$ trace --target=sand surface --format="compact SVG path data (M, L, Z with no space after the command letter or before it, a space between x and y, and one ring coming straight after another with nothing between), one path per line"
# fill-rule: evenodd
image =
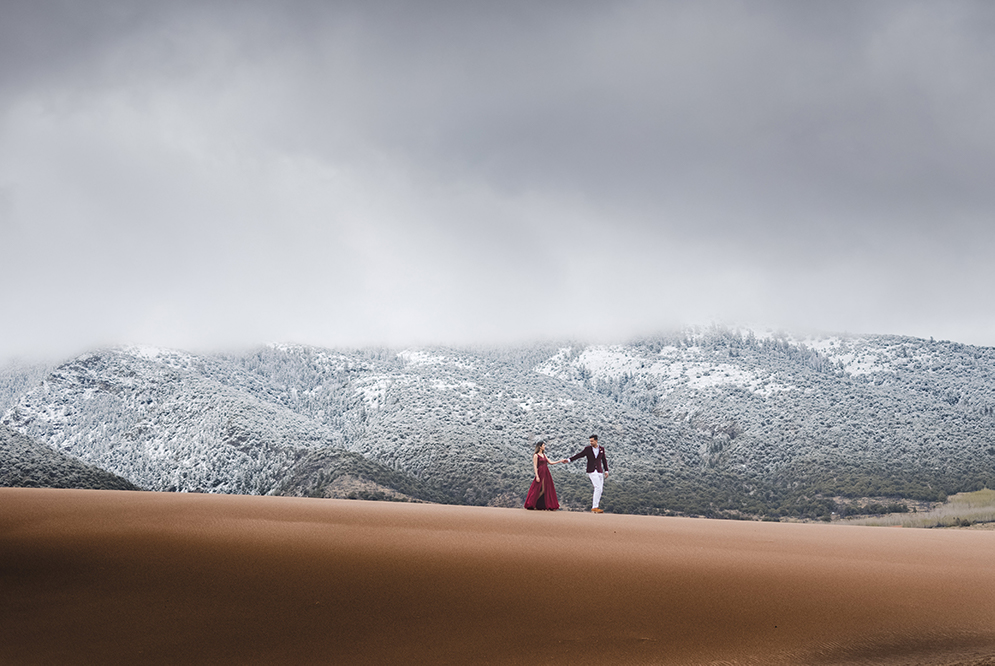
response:
M343 663L570 664L995 664L995 533L702 520L336 500L97 491L0 489L0 664L339 664Z

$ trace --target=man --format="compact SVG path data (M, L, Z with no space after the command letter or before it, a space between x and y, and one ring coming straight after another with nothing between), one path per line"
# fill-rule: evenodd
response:
M604 448L599 446L597 435L590 435L590 444L580 452L568 459L572 462L582 457L587 457L587 473L593 485L593 506L591 512L596 513L604 513L599 507L600 499L602 494L604 481L608 474L608 466Z

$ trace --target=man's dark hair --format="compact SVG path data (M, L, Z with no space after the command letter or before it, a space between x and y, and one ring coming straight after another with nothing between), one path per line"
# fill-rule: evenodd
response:
M598 440L598 436L596 434L592 434L589 438L589 439Z

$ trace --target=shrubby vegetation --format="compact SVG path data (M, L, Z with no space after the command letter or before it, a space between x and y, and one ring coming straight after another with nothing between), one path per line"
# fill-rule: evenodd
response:
M120 349L85 355L57 367L30 387L12 390L3 423L53 448L157 490L324 495L343 475L360 481L366 495L473 504L520 505L530 480L532 443L545 438L552 459L577 453L594 431L607 448L612 469L602 504L608 511L743 518L829 518L859 504L869 511L946 498L948 494L995 486L995 349L881 335L804 340L713 329L686 331L618 346L544 345L515 349L329 350L295 346L269 346L246 354L202 356L152 350ZM581 510L590 504L590 485L579 462L552 468L563 506Z
M310 454L293 468L293 472L284 479L274 494L316 497L331 497L388 501L420 501L440 503L451 503L449 497L431 489L409 475L397 472L365 458L358 454L336 449L324 449ZM341 490L335 487L338 480L348 481Z
M863 525L917 527L921 528L940 527L967 527L977 523L988 523L995 522L995 490L985 488L978 491L957 494L948 498L946 502L928 511L917 512L899 511L881 511L875 513L888 515L872 518L864 517L846 520L850 524Z
M56 452L47 447L5 427L0 427L0 487L63 488L122 490L138 490L135 485L124 479Z

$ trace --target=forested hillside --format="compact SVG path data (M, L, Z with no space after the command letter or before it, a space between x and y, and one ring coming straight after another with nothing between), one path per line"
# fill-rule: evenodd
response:
M138 490L135 485L122 478L58 452L4 426L0 426L0 487L68 488L112 490Z
M28 364L17 362L13 362L0 367L0 415L4 414L18 400L20 396L40 383L52 368L39 364Z
M118 474L143 487L158 490L363 497L519 506L528 487L533 442L546 438L552 459L574 454L595 431L607 449L612 470L602 506L612 511L741 517L828 516L862 507L843 498L872 498L881 507L907 499L938 500L950 493L995 486L995 349L890 336L844 336L801 339L708 328L612 346L566 344L504 349L331 350L296 346L268 346L247 354L206 355L142 348L104 350L73 359L10 395L3 423L59 451ZM584 508L591 496L581 462L552 468L565 507Z

